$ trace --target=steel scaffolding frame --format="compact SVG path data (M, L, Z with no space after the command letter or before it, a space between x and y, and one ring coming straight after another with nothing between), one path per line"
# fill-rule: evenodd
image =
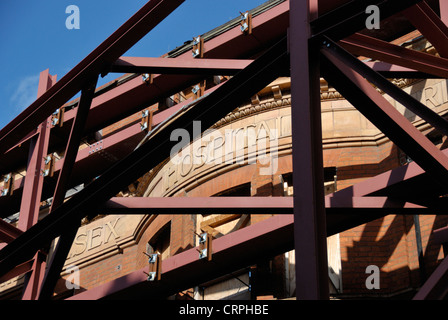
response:
M213 241L213 263L198 262L196 250L191 249L164 260L162 266L162 280L149 284L141 270L75 296L70 299L95 299L139 296L152 297L171 294L250 263L261 257L272 256L292 249L296 249L296 299L329 299L326 242L327 236L387 215L392 207L397 214L446 214L446 199L439 197L447 193L448 161L446 153L438 149L370 85L374 84L446 135L448 131L447 121L390 83L383 75L448 78L448 66L446 42L448 38L447 7L444 1L394 0L306 0L280 1L274 6L252 18L251 34L245 34L237 25L207 41L201 58L192 58L190 50L168 58L130 58L121 56L184 1L178 0L151 0L58 82L46 69L41 75L37 100L0 131L0 174L7 174L26 164L26 177L11 180L0 202L3 218L20 210L18 229L0 219L0 239L7 243L0 251L0 282L25 273L28 277L22 299L50 299L81 220L102 213L134 213L142 209L168 213L195 213L212 209L216 212L262 212L267 209L279 215ZM168 157L174 142L169 140L173 129L185 128L194 139L193 121L201 120L204 131L232 111L236 105L250 98L278 77L291 76L293 161L294 190L294 198L243 198L230 204L225 198L113 198L117 193ZM415 162L377 176L328 196L324 195L320 97L319 93L321 75ZM185 102L154 114L149 122L149 131L168 118L173 120L148 138L137 122L100 141L105 151L119 150L120 155L104 170L95 150L77 150L83 137L137 112L152 104L202 80L206 75L231 74L230 79L208 91L200 100ZM382 19L394 23L397 14L403 14L436 48L441 57L407 49L361 32L366 26L366 5L378 5ZM447 286L448 263L444 261L419 291L415 299L444 298ZM148 73L149 83L136 74L120 78L103 88L96 88L98 77L110 72ZM66 146L63 158L55 163L50 177L41 174L48 155L61 143ZM38 221L39 205L42 197L53 197L50 214ZM64 202L66 191L74 185L94 179L85 188ZM67 106L58 126L53 125L51 115ZM427 187L415 197L415 177ZM59 236L58 247L47 260L50 243ZM383 62L379 64L363 63L356 56L364 56ZM68 100L79 92L80 99L67 104ZM186 111L179 113L187 103L192 103ZM249 41L255 34L258 41Z

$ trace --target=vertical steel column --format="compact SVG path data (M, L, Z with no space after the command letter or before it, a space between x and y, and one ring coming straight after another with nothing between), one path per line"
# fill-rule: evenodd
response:
M88 81L82 90L80 99L78 105L76 115L73 123L63 159L63 165L59 173L59 174L50 211L51 213L56 208L63 203L72 171L78 152L79 146L84 130L85 125L89 112L92 100L95 92L98 76L96 76L93 81Z
M50 210L50 214L64 202L66 191L67 191L73 167L78 153L79 145L94 95L98 77L91 81L87 81L85 86L82 91L75 119L73 123L64 156L63 165L60 171ZM77 232L80 225L80 220L79 223L67 226L67 231L60 237L55 250L50 259L46 273L43 279L39 295L39 299L49 299L53 296L54 289Z
M38 130L39 134L31 142L27 170L23 192L19 218L18 229L25 231L37 223L39 215L40 206L44 177L41 171L43 167L44 156L47 154L51 125L50 117L45 122L40 125ZM45 271L45 257L42 253L37 252L34 257L34 261L31 274L28 276L23 294L22 299L27 300L34 300L37 296L39 285ZM51 76L48 69L40 73L38 92L38 97L44 94L56 81L56 76Z
M316 46L311 46L309 40L311 35L310 21L317 18L317 0L295 0L290 2L290 20L289 41L291 72L291 102L292 124L294 200L294 230L296 258L296 299L316 300L321 299L328 299L329 294L325 212L324 201L324 189L321 120L320 97L319 55Z
M41 198L43 182L44 178L41 171L43 167L44 158L47 152L50 133L50 127L51 119L47 118L45 122L40 125L38 130L39 134L33 138L30 144L30 150L21 204L18 226L20 230L25 231L37 222ZM38 97L44 94L56 81L55 76L51 76L48 69L41 72L40 75L38 91Z
M445 0L439 0L440 12L440 17L443 22L447 25L448 25L448 2Z

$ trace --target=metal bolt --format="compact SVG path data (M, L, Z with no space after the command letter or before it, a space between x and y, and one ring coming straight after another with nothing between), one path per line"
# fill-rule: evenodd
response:
M199 237L199 243L203 244L204 243L207 241L207 233L202 233Z
M148 82L149 78L150 80L150 75L147 73L142 75L142 79L144 82Z
M156 272L149 272L147 279L147 281L154 281L156 276Z
M195 95L199 90L200 89L198 85L197 85L193 87L192 90L192 91Z
M207 257L207 249L202 249L204 250L200 250L199 255L199 259L202 259Z
M157 254L153 254L149 255L148 263L151 263L152 264L156 262L157 258Z

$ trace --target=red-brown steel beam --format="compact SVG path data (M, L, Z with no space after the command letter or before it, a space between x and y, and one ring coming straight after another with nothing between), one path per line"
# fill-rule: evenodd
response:
M293 249L293 229L294 221L292 215L279 215L213 240L212 249L213 247L212 261L208 262L200 260L196 248L190 249L163 260L162 265L161 281L146 282L147 277L144 272L148 272L147 268L135 271L127 275L69 298L67 300L79 300L118 299L123 298L132 299L142 295L146 298L162 298L191 287L255 263L260 258L265 259Z
M49 90L41 96L20 114L0 131L0 155L18 143L21 139L35 128L40 123L41 123L59 107L65 103L78 92L81 90L86 80L98 75L106 69L112 64L130 48L180 5L185 1L182 0L151 0L146 4L117 30L68 73Z
M22 300L36 300L38 297L39 291L41 287L42 280L45 274L46 262L47 255L39 250L35 255L33 260L32 271L31 273L27 274L24 285L24 291L22 296Z
M97 211L103 214L155 214L198 214L215 213L220 214L239 213L262 214L267 212L275 214L293 214L293 197L272 197L268 198L236 197L228 198L224 197L198 198L178 197L180 198L113 198ZM431 214L446 214L446 206L428 207L399 199L387 197L370 197L352 196L348 193L342 194L336 193L325 197L325 202L327 226L327 236L332 235L377 219L392 213L400 215Z
M98 77L96 77L86 84L82 91L77 111L76 117L73 123L66 149L64 153L63 164L58 176L57 182L50 209L50 214L64 202L66 192L68 189L69 181L78 151L79 146L90 107L94 94ZM50 299L53 294L54 288L60 276L61 271L73 242L80 224L80 223L67 226L66 231L60 236L55 249L52 254L40 286L38 299Z
M33 138L33 141L31 142L26 174L24 185L19 217L18 228L23 231L27 230L38 221L39 210L41 199L43 183L44 178L42 174L44 159L47 155L48 146L50 131L50 118L48 118L39 126L38 130L39 134ZM48 69L40 73L38 92L38 97L43 96L56 82L56 77L50 75Z
M445 195L448 191L448 186L443 188L438 185L433 183L431 176L427 173L414 161L408 164L380 174L376 176L357 183L351 186L336 192L331 195L334 197L338 197L342 199L347 199L351 197L357 197L372 196L376 197L383 196L410 201L415 201L422 199L440 200L439 196ZM442 152L448 157L448 149ZM433 201L435 205L438 201Z
M150 105L158 102L161 97L166 97L178 92L195 83L199 82L202 78L194 75L175 76L171 75L155 75L151 86L147 85L139 76L125 81L118 79L109 85L110 89L101 89L103 93L94 98L87 123L85 133L90 133L103 128ZM238 25L206 41L205 59L228 58L247 58L264 50L274 41L285 34L288 26L289 6L288 0L253 17L253 33L249 36L243 34ZM64 126L60 128L52 128L55 133L51 136L58 139L69 137L66 127L70 127L75 115L75 110L68 110L64 116ZM18 148L14 148L0 158L0 162L6 160L8 165L4 170L10 172L15 170L11 163L17 163ZM193 59L188 49L185 53L176 54L176 59ZM4 159L5 155L9 159ZM4 167L0 167L1 172Z
M166 97L176 93L202 80L202 76L185 74L183 75L155 74L152 85L147 85L140 77L136 77L97 97L93 100L89 118L86 125L86 131L98 130L124 117L132 114L159 101L161 97ZM206 41L206 49L204 53L204 59L237 59L248 58L252 55L257 54L269 47L273 43L285 35L288 25L289 1L286 1L254 17L252 21L253 25L252 35L248 36L243 34L238 25ZM193 60L190 49L171 59ZM66 121L70 121L72 114L66 114Z
M50 132L50 118L46 118L48 119L42 123L38 129L38 136L33 138L30 147L30 153L22 196L18 226L18 229L25 232L38 222L42 193L44 178L42 172L44 162L44 158L47 154ZM27 276L25 283L22 299L27 300L34 300L37 296L38 291L45 267L45 256L39 252L35 254L32 269L32 273ZM42 96L56 84L56 76L50 76L48 69L40 73L38 92L38 97Z
M146 134L141 128L139 119L133 124L110 135L88 147L78 151L74 165L72 177L70 181L69 187L74 187L86 181L94 178L103 172L110 166L131 152L142 141ZM21 195L23 188L24 178L19 176L14 180L14 195L6 197L0 197L0 204L4 209L2 212L2 216L13 214L17 211L17 198ZM154 128L183 108L195 101L192 97L174 106L160 112L154 115L152 124ZM43 196L45 199L49 198L53 195L54 183L51 181L55 178L46 177L44 181ZM54 167L54 177L58 178L64 161L56 161ZM204 95L209 95L223 84L219 84L205 91Z
M365 78L374 85L383 91L404 106L409 110L420 117L435 128L440 131L443 135L448 136L448 121L413 97L389 81L378 73L367 66L362 62L351 55L338 45L331 41L327 37L324 41L327 46L323 51L331 51L331 55L337 56L339 60L343 60L351 68Z
M254 60L222 59L198 59L176 58L162 58L140 57L121 57L111 67L110 72L127 73L171 74L189 74L212 75L233 75L246 67Z
M7 281L13 278L29 272L32 271L34 261L33 259L28 261L27 261L19 265L6 274L0 277L0 283L6 282Z
M67 299L70 300L86 300L132 298L144 294L145 298L162 297L167 296L178 291L218 277L224 272L228 273L255 262L258 257L268 258L273 248L279 253L293 249L293 239L294 219L292 214L284 214L275 216L266 220L213 240L213 263L200 263L196 249L194 248L163 260L161 281L147 282L145 273L147 268L137 270L127 275L81 293ZM105 206L112 213L125 213L124 208L128 208L128 214L134 209L148 208L147 212L154 208L158 212L162 209L177 211L182 208L196 210L195 212L205 212L211 208L219 210L241 208L245 213L247 209L267 210L271 212L283 211L288 208L292 213L293 205L293 199L289 197L272 197L266 198L240 197L222 198L218 197L206 198L196 198L180 197L178 198L112 198ZM357 198L352 201L341 202L326 198L326 203L331 207L350 209L357 207L368 208L376 208L383 205L389 208L400 208L401 204L386 198ZM423 208L409 203L403 206L410 210L419 210Z
M315 18L311 21L312 34L313 38L319 38L324 35L329 37L335 41L345 38L366 28L366 20L368 17L366 10L367 6L372 5L378 6L380 12L380 16L382 20L390 17L422 1L423 0L402 0L398 1L392 0L379 0L363 1L359 0L345 1L319 1L319 8L331 9L327 12L320 12L319 16Z
M249 98L277 78L279 73L287 69L289 60L286 37L269 49L246 68L227 81L217 90L200 101L197 105L169 123L149 140L113 166L95 180L56 209L54 213L45 217L25 233L0 250L0 274L4 274L15 266L28 258L39 248L46 245L62 233L65 225L79 222L83 217L89 214L114 195L147 172L148 168L154 167L169 156L172 148L178 143L171 140L172 130L185 129L193 140L201 133L194 129L194 121L202 121L203 131L210 127L217 121L233 110L234 106Z
M427 138L417 129L400 113L368 82L361 76L349 67L344 59L337 58L330 50L322 49L322 61L326 66L322 69L324 76L329 82L370 121L386 135L392 141L432 176L434 182L443 187L448 176L448 158Z
M410 21L425 37L436 49L442 57L448 58L448 46L446 45L448 41L448 27L424 0L416 5L406 9L403 13Z
M64 201L66 192L69 186L69 182L73 167L75 163L80 143L83 136L84 128L96 87L98 76L97 75L94 80L88 81L82 91L79 104L78 105L75 117L62 161L62 166L59 173L50 209L50 213Z
M9 243L23 233L23 231L15 227L9 223L8 223L2 219L0 219L0 242L4 242Z
M440 16L441 20L447 25L448 25L448 3L444 0L439 0Z
M341 46L354 55L359 55L413 69L442 78L448 78L448 59L443 58L398 46L385 41L357 33L339 42Z
M446 257L438 266L413 298L413 300L444 300L448 292L448 257Z
M144 213L151 214L153 210L155 214L185 214L194 213L199 214L214 213L218 214L225 213L241 212L254 213L271 212L277 214L293 214L293 197L287 197L177 197L173 198L169 197L138 197L134 198L120 197L115 197L107 201L103 207L98 210L105 214L137 214ZM434 214L434 210L421 205L386 197L336 197L332 195L325 196L325 205L327 215L335 215L343 213L355 214L372 213L376 211L386 212L393 209L393 212L397 214Z
M413 69L412 69L392 64L380 61L364 61L364 64L368 66L373 70L379 73L386 78L407 78L416 79L427 78L434 77L430 75Z
M320 80L318 47L311 45L309 40L311 36L310 21L318 17L318 0L307 0L303 1L291 1L290 6L290 21L289 40L291 79L291 103L293 167L294 193L294 235L296 258L296 297L300 300L329 299L328 278L328 268L326 242L326 222L324 202L324 192L322 140L320 97Z
M67 226L64 232L59 238L55 249L49 260L47 269L42 277L42 281L39 292L37 296L39 300L46 300L51 299L54 293L54 289L59 278L60 278L60 274L65 263L70 250L72 246L81 223L74 223Z
M438 244L448 244L448 227L444 227L433 231L432 235L435 243Z

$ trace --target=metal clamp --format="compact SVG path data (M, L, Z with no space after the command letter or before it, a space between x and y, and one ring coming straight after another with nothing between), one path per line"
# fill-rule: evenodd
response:
M241 32L247 34L251 34L252 32L252 15L248 12L242 13L240 12L241 17L240 22L240 28Z
M193 95L194 93L194 98L197 99L203 96L205 92L206 82L206 80L203 80L198 84L191 88Z
M148 256L149 272L144 272L148 277L147 276L147 281L153 281L160 280L161 278L161 255L158 253L152 254L148 254L144 252L143 253Z
M51 123L53 127L56 126L62 127L64 120L64 108L59 108L52 114L51 119Z
M144 73L146 74L142 74L142 81L146 83L147 84L152 84L153 82L153 74Z
M202 37L200 36L193 38L193 43L192 54L193 58L200 57L198 58L203 58L204 50L204 41Z
M195 249L199 252L199 259L207 259L207 261L211 261L212 259L212 235L208 233L204 232L206 233L198 234L197 235L199 238L199 249Z
M142 119L140 124L141 130L142 131L144 131L148 132L152 130L152 123L153 111L145 110L143 111L142 112Z
M3 179L4 183L4 185L3 189L0 194L0 196L3 196L12 195L13 193L14 186L12 173L10 173L5 175L4 175Z
M44 157L44 169L42 170L42 174L44 177L47 176L53 177L54 174L55 158L53 154L51 154Z

